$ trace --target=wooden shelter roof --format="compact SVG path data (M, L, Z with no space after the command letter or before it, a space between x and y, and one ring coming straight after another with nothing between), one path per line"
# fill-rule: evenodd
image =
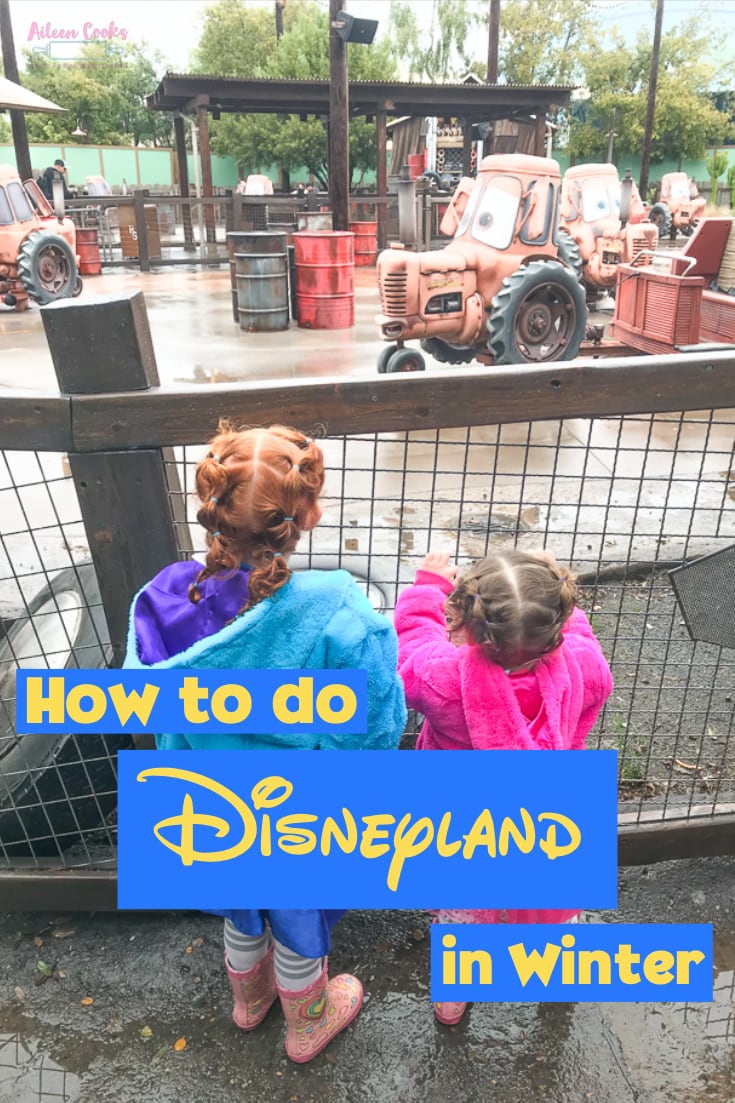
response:
M544 114L553 108L563 107L570 103L573 86L537 86L462 84L427 84L404 82L349 81L349 102L351 115L372 115L378 110L393 115L419 116L423 115L460 116L473 121L491 121L495 119ZM187 113L199 103L224 113L284 113L329 115L329 80L293 80L239 79L202 75L166 73L155 91L146 98L149 110Z

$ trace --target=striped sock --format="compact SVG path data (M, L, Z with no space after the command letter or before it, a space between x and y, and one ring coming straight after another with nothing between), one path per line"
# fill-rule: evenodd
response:
M317 980L323 971L324 961L323 957L315 958L309 958L298 955L276 940L275 945L275 957L274 961L276 978L279 987L289 992L299 992Z
M224 925L224 944L228 963L235 972L245 972L257 965L267 953L271 943L271 935L269 926L260 936L250 936L242 934L228 918Z

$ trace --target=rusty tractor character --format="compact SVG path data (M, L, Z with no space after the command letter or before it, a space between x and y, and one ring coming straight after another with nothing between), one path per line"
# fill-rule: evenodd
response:
M443 217L440 231L454 238L444 249L412 253L397 245L381 252L377 262L382 311L376 319L387 345L378 359L378 372L418 371L426 367L422 354L404 343L418 338L423 349L442 363L463 364L473 360L496 365L569 360L576 356L586 331L587 313L584 290L574 270L558 255L557 218L561 181L558 163L551 159L515 154L484 157L476 178L462 178Z
M660 198L650 209L650 219L657 227L659 236L663 238L673 231L680 232L687 237L691 235L704 214L706 203L705 198L699 195L696 183L683 172L664 174L661 181Z
M622 183L613 164L585 164L570 168L564 175L559 217L559 237L562 256L578 273L586 289L588 301L594 302L600 294L615 294L619 265L649 266L658 242L658 229L647 218L647 213L635 184L628 171Z
M28 308L30 298L43 305L64 298L77 295L83 288L78 272L79 259L76 253L76 230L73 222L61 213L56 214L34 180L22 181L14 167L0 165L0 295L4 304L20 311Z

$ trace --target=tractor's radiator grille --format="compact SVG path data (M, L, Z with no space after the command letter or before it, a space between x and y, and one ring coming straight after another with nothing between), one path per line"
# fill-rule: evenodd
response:
M380 281L380 293L383 313L388 316L404 316L407 311L407 272L387 273Z
M631 262L634 266L639 267L650 265L653 259L650 254L641 253L641 251L650 248L646 237L634 237L632 240L632 258Z

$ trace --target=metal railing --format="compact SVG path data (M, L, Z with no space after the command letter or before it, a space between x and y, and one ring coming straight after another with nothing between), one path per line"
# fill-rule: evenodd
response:
M0 876L5 898L94 906L114 906L114 754L118 744L106 737L66 737L67 757L38 759L31 740L15 736L10 672L16 663L89 665L121 660L132 593L167 562L203 548L190 497L193 471L222 414L248 424L291 423L322 439L327 465L323 521L294 556L294 566L345 567L363 584L377 608L389 613L429 547L445 547L464 566L498 547L550 548L579 574L583 603L612 667L616 686L589 744L619 749L621 860L633 863L694 853L735 853L734 652L689 639L667 571L735 542L735 377L730 353L467 370L450 369L370 380L310 380L170 390L160 389L141 294L113 302L45 308L42 313L63 393L53 396L12 394L2 401L0 613L5 629L0 661ZM116 333L106 372L74 335L82 328L92 349ZM67 453L70 473L63 472L61 453Z
M238 194L208 198L184 198L174 195L152 196L143 190L124 196L75 198L65 202L66 214L81 228L97 229L102 263L108 267L137 264L143 272L154 266L200 263L217 265L228 261L226 234L231 231L280 230L292 233L299 229L299 215L306 212L306 205L292 196L247 197ZM384 240L398 233L396 197L352 196L350 200L350 218L356 221L379 220Z

